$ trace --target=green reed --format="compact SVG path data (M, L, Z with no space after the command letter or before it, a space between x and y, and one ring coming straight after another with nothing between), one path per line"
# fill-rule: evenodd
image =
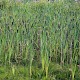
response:
M1 18L0 19L0 57L3 63L8 64L13 64L14 60L16 64L22 64L24 61L24 64L29 65L29 70L30 78L33 74L32 73L32 66L33 66L35 61L39 63L38 66L41 65L42 65L42 72L46 74L46 78L48 78L49 74L49 65L52 61L53 62L61 64L61 66L65 66L67 64L71 66L72 70L72 80L73 80L75 74L76 68L77 67L73 65L77 65L78 64L74 62L75 60L75 55L79 55L80 49L80 23L79 25L80 17L80 6L76 4L74 2L74 5L68 4L66 4L62 2L56 3L57 2L51 3L46 3L42 2L36 3L25 3L27 4L19 3L14 3L12 6L9 2L5 5L6 7L1 10L2 14ZM14 66L12 69L13 75L14 73ZM74 67L75 68L72 68L72 64ZM76 5L76 7L74 6ZM76 60L78 60L77 58ZM2 57L4 58L1 58Z

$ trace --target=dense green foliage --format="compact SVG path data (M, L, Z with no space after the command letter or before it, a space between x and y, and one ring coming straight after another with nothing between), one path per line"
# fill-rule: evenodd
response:
M20 80L24 80L48 80L80 80L80 75L79 77L80 72L79 68L80 64L80 22L80 5L77 3L73 3L73 5L70 3L58 2L57 4L56 2L52 3L39 2L35 3L25 3L27 4L19 3L20 2L14 3L6 2L6 4L3 0L3 2L0 2L0 64L1 66L4 65L4 67L0 69L0 76L1 80L12 80L12 79L16 80L20 79L20 78L18 74L19 72L23 79ZM4 76L5 77L1 76L4 72L5 71L6 72ZM11 74L7 75L7 73L9 70ZM8 77L6 79L6 76L10 76ZM19 67L20 65L21 67L21 68Z

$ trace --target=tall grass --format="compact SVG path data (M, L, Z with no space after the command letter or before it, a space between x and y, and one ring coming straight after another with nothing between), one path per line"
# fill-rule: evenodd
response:
M49 69L49 64L52 62L58 63L62 65L60 66L63 66L67 64L71 66L72 70L72 80L74 80L74 77L76 69L77 62L80 51L80 12L80 6L75 3L73 4L75 5L67 4L66 4L62 2L57 3L55 2L53 3L26 3L25 5L21 4L23 3L17 4L12 5L9 3L0 9L2 14L0 20L0 57L2 62L6 64L13 64L14 61L17 64L21 64L23 63L30 66L29 67L30 71L29 72L31 78L32 74L32 67L35 61L38 62L37 66L42 65L42 71L45 72L46 79L48 77ZM14 68L12 68L13 72L14 75ZM72 66L73 64L73 68Z

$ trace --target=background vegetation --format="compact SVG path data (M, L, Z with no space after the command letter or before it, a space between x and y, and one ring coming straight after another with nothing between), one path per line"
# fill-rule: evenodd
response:
M74 3L68 2L63 2L61 1L52 3L46 2L42 2L32 3L34 2L27 3L15 2L17 3L5 1L1 0L3 1L0 1L0 80L80 80L80 4L78 3L72 2Z

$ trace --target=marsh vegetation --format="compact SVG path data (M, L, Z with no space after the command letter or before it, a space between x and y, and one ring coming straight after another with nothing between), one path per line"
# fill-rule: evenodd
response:
M28 3L20 3L16 2L16 3L5 1L1 1L0 4L0 80L80 80L80 4L76 3L64 2L61 1L52 3L47 2L43 2L33 3L32 2Z

